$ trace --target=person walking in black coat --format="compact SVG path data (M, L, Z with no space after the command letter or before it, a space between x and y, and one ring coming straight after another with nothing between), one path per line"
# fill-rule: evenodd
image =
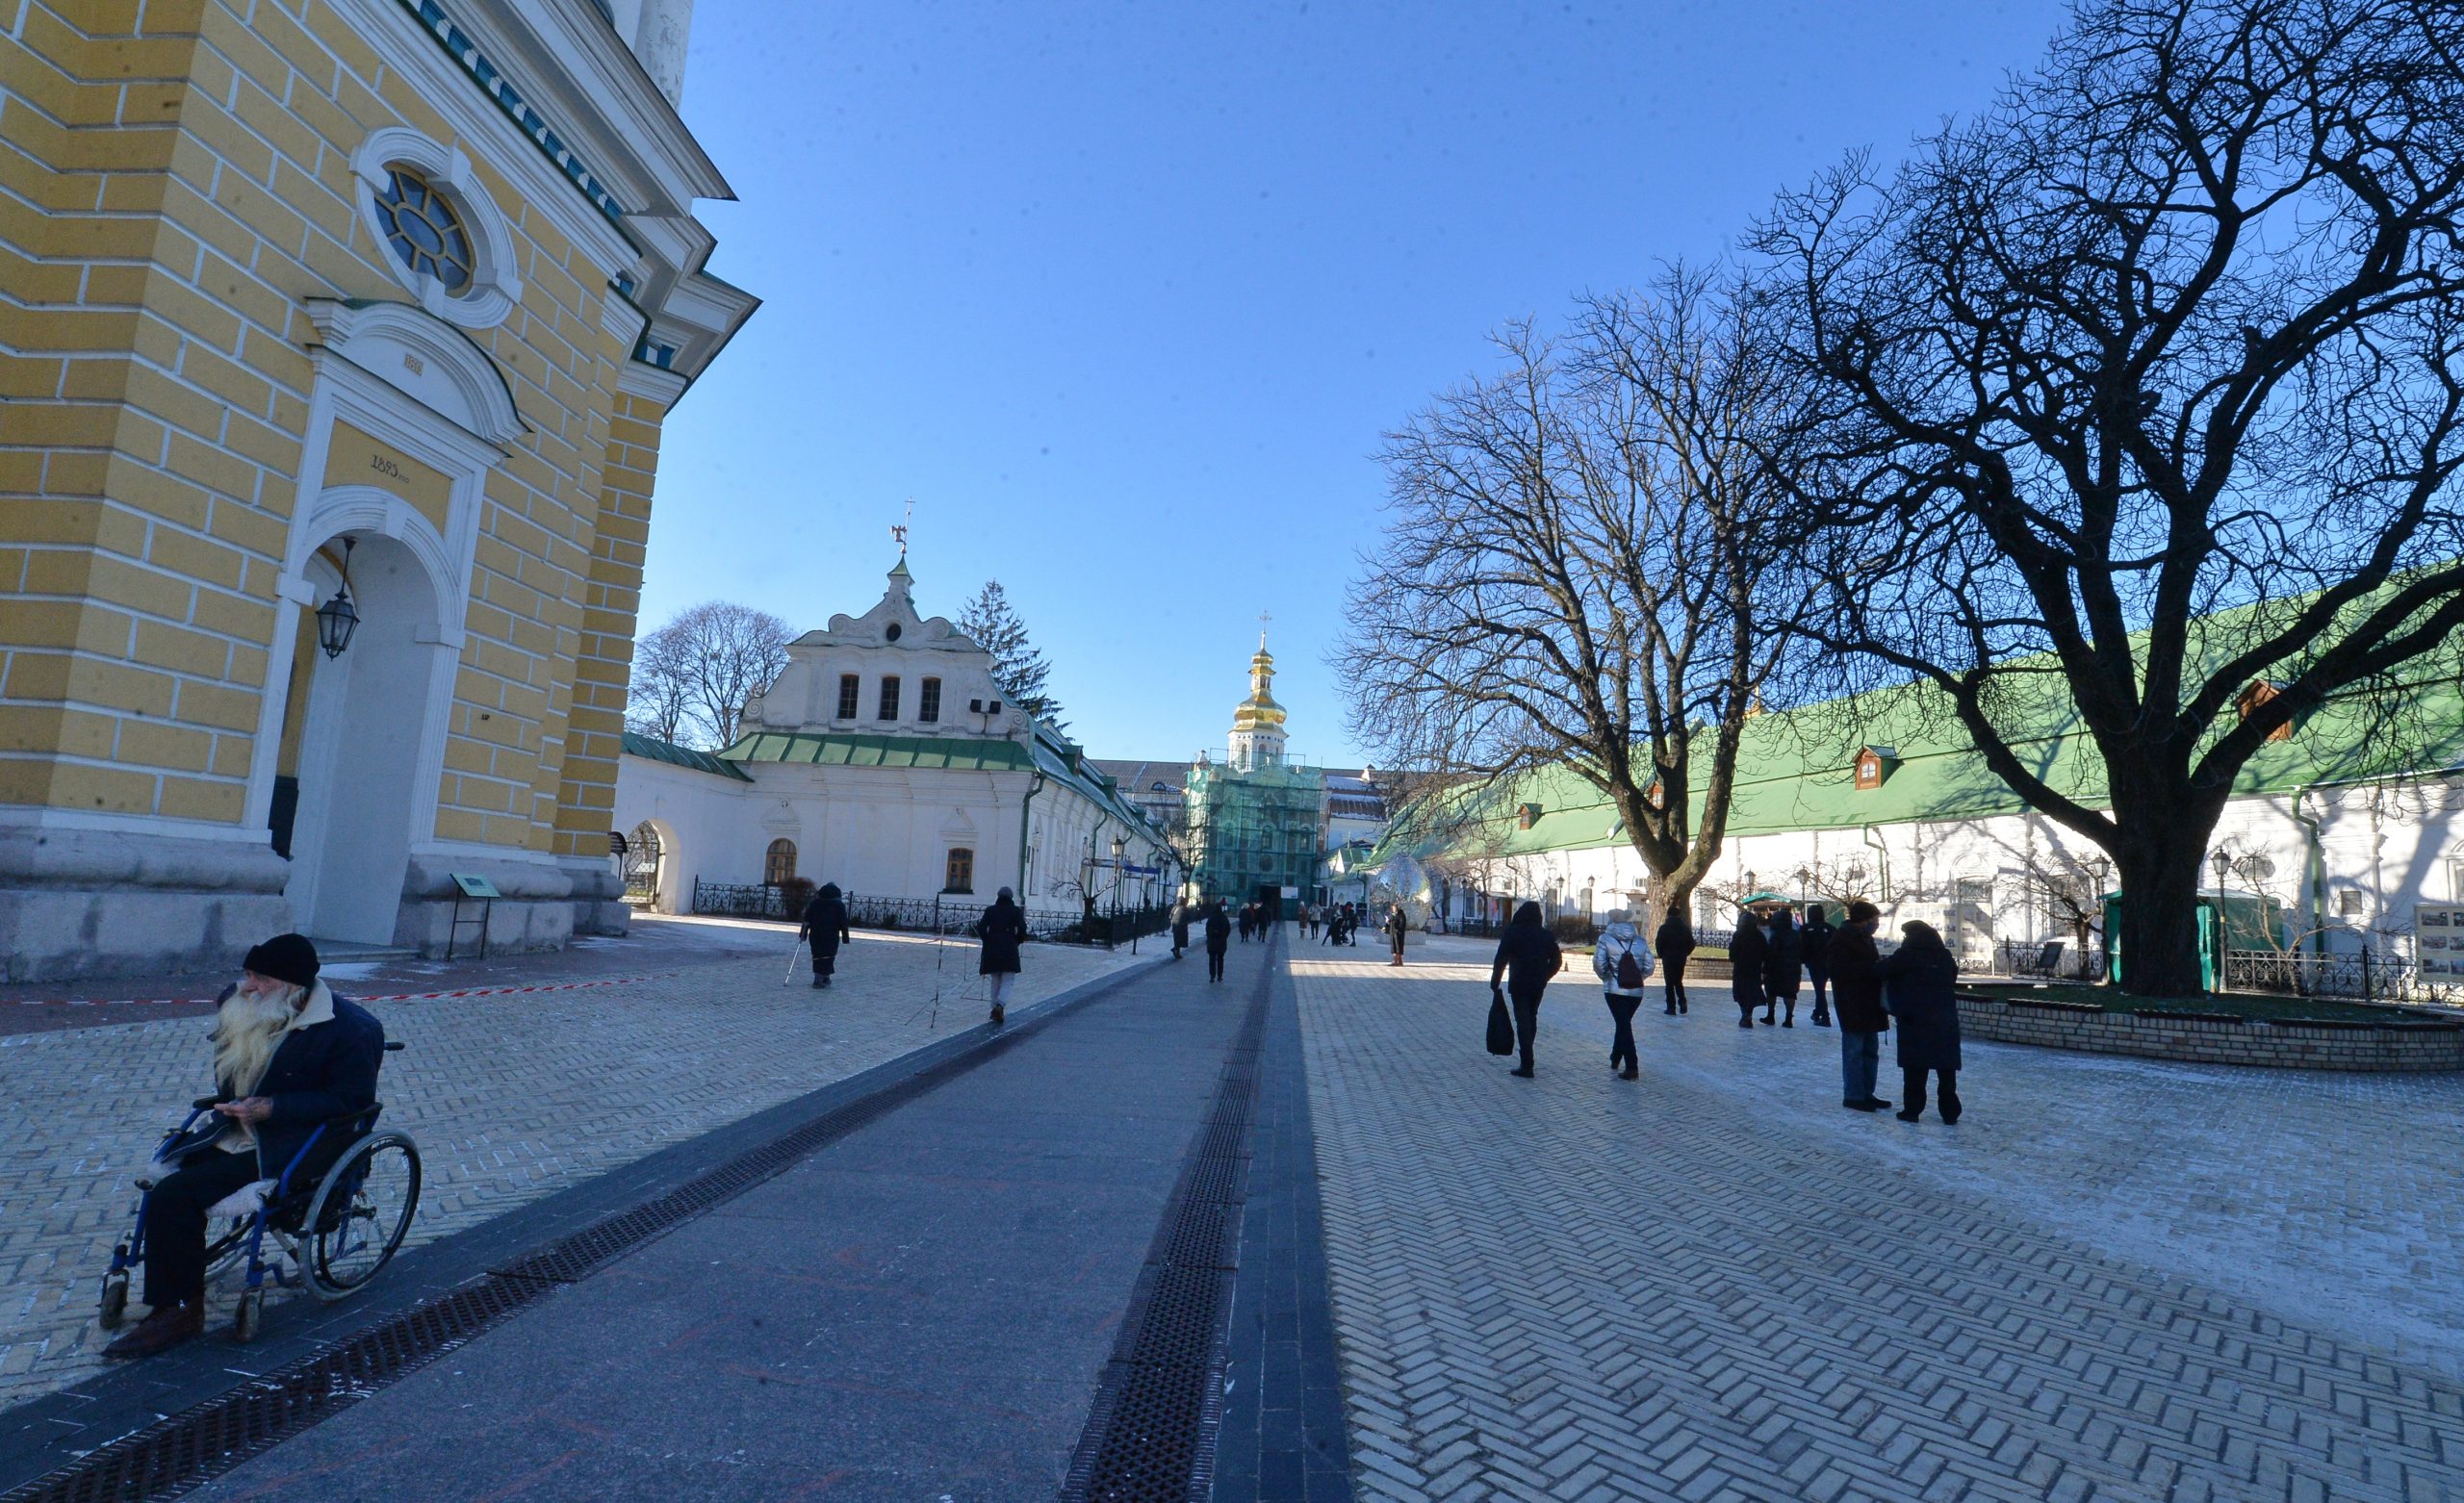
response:
M1231 934L1232 925L1221 901L1218 900L1207 911L1203 930L1209 964L1209 979L1212 983L1223 980L1226 954Z
M1780 1026L1792 1029L1794 1008L1802 974L1802 950L1791 908L1780 907L1771 917L1765 962L1765 1002L1762 1023L1770 1027L1776 1011L1784 1004L1785 1017Z
M841 943L850 940L849 916L837 885L824 882L803 911L799 934L809 943L813 988L826 988L832 985L835 957Z
M1937 1076L1940 1118L1947 1126L1958 1122L1964 1108L1955 1086L1961 1063L1960 1034L1955 988L1958 966L1938 930L1919 920L1902 925L1903 940L1897 951L1880 960L1875 971L1886 986L1886 1005L1898 1025L1897 1058L1904 1077L1904 1104L1897 1118L1911 1123L1920 1119L1926 1101L1926 1075L1929 1070Z
M1843 1108L1863 1111L1889 1109L1892 1104L1875 1095L1882 1035L1890 1023L1883 1003L1883 982L1877 972L1879 957L1874 938L1880 913L1872 904L1861 900L1848 904L1845 924L1829 935L1828 955L1835 997L1842 1056Z
M1172 912L1171 934L1171 958L1177 961L1190 946L1190 933L1191 916L1188 904L1175 904Z
M1513 1009L1520 1061L1511 1074L1527 1080L1534 1077L1533 1052L1538 1008L1549 981L1563 968L1563 954L1557 940L1549 930L1538 904L1527 901L1519 908L1503 932L1493 965L1492 993L1504 989Z
M1655 933L1654 952L1663 965L1665 1010L1669 1016L1688 1012L1688 1000L1684 985L1684 973L1687 960L1697 946L1689 921L1682 912L1671 909Z
M1408 920L1400 904L1391 905L1384 929L1391 941L1392 956L1390 964L1398 968L1404 964L1405 940L1408 930Z
M995 904L988 909L975 930L981 943L979 973L989 981L991 1000L988 1021L997 1026L1005 1021L1005 998L1021 966L1020 948L1027 936L1027 927L1010 887L999 888Z
M1832 1027L1829 995L1831 972L1828 945L1835 932L1828 921L1824 904L1814 903L1807 905L1805 921L1800 930L1801 951L1806 973L1813 993L1812 1023L1816 1028Z
M1750 908L1741 908L1730 948L1732 997L1740 1011L1739 1028L1753 1029L1755 1008L1765 1006L1764 981L1769 949L1758 915Z

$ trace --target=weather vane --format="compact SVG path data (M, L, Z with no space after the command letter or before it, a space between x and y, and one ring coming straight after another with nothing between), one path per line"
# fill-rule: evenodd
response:
M902 563L907 556L909 535L911 524L913 503L911 497L906 502L905 519L901 523L893 524L890 530L899 547Z

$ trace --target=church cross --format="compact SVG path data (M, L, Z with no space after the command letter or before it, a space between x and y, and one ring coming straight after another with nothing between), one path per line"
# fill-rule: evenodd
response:
M1261 632L1260 645L1262 650L1266 645L1267 637L1267 628L1271 620L1270 613L1262 611L1259 616L1261 624Z

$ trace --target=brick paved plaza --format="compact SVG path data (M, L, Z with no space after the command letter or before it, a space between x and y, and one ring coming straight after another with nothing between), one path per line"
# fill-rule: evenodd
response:
M649 937L559 968L531 964L485 984L551 983L570 974L602 981L665 970L657 979L567 990L372 1005L405 1051L388 1058L381 1091L387 1121L420 1141L427 1183L406 1247L448 1236L522 1204L874 1065L983 1019L972 940L937 949L929 940L862 932L842 955L839 984L816 993L801 966L792 988L782 985L787 931L754 929L759 954L716 959L648 926ZM134 1209L129 1178L190 1099L207 1089L206 1022L188 1018L0 1036L0 1072L11 1083L0 1117L0 1407L76 1382L103 1366L93 1355L107 1337L92 1324L96 1281ZM1039 945L1029 951L1017 997L1027 1004L1130 962L1129 953ZM408 991L413 971L336 983L346 994ZM218 1323L236 1290L228 1278L212 1292ZM116 1018L124 1009L93 1008L90 1018Z
M1003 1499L1051 1496L1150 1308L1140 1265L1183 1243L1164 1235L1250 1006L1272 1006L1240 1222L1226 1257L1217 1499L1688 1499L2430 1500L2464 1497L2464 1287L2456 1273L2464 1078L2241 1071L1970 1043L1958 1128L1840 1110L1835 1032L1738 1028L1717 982L1684 1019L1641 1014L1642 1081L1611 1078L1606 1012L1580 968L1552 989L1531 1083L1480 1051L1487 945L1419 937L1402 971L1374 950L1235 946L1226 986L1191 965L1150 964L997 1041L977 1024L970 949L947 950L937 1024L929 941L860 936L833 993L781 988L775 932L754 929L723 954L679 942L653 980L593 955L571 972L604 985L381 1006L412 1050L388 1068L387 1099L426 1149L432 1177L416 1235L446 1256L557 1208L546 1199L659 1152L723 1161L757 1111L938 1043L961 1064L736 1199L693 1216L210 1485L205 1497L675 1496ZM0 1491L90 1441L42 1439L45 1425L130 1425L272 1370L214 1337L157 1366L97 1370L91 1284L158 1117L115 1103L191 1091L202 1025L183 1019L0 1035L9 1079L5 1267ZM1025 999L1138 966L1126 953L1031 948ZM143 1381L169 1374L180 1396L152 1410Z
M1970 1044L1958 1128L1842 1111L1833 1032L1739 1029L1722 985L1700 988L1690 1018L1662 1017L1656 990L1638 1022L1643 1080L1613 1081L1605 1063L1609 1020L1586 971L1569 971L1546 1004L1536 1081L1516 1081L1479 1051L1484 947L1437 939L1403 972L1299 952L1296 961L1357 1492L1373 1498L2439 1498L2464 1496L2464 1282L2455 1271L2464 1175L2450 1148L2464 1121L2464 1079L2231 1071Z

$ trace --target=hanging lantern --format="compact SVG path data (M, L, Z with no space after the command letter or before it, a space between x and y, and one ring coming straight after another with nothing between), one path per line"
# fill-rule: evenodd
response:
M346 649L359 623L359 614L348 597L348 558L354 545L352 539L346 537L342 579L335 596L316 611L320 645L329 659L339 657Z

